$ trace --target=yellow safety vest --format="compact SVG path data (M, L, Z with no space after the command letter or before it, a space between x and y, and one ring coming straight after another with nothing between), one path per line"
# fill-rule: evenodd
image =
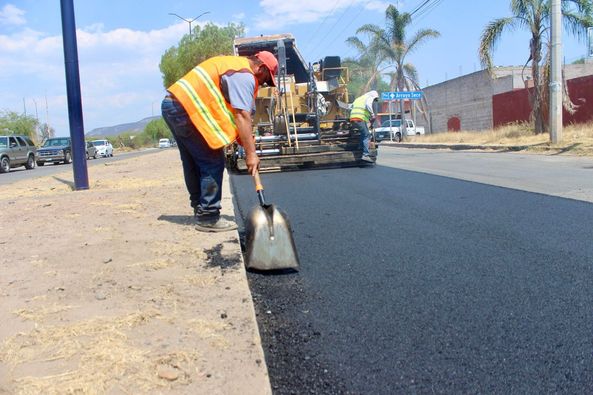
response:
M367 95L363 95L354 100L350 114L350 120L356 119L360 119L366 122L370 122L370 113L366 107L366 103Z
M202 62L174 84L167 89L180 103L186 111L193 124L201 134L212 149L219 149L232 143L239 137L238 128L235 122L235 111L225 99L221 90L221 77L226 74L231 74L235 72L247 72L254 74L247 59L239 56L217 56ZM257 94L259 83L255 77L254 101Z

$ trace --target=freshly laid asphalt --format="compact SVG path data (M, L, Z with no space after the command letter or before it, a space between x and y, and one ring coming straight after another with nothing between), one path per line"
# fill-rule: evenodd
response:
M593 393L593 270L593 207L591 203L384 166L380 162L376 167L308 171L262 175L268 201L285 210L291 221L302 267L298 274L268 275L248 274L272 385L276 394L305 393L349 393L382 394L405 393ZM235 203L243 215L257 202L250 176L231 176Z

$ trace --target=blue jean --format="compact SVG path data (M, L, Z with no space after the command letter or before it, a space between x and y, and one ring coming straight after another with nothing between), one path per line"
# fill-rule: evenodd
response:
M353 125L354 129L358 130L360 133L360 146L362 150L362 156L369 156L369 146L371 135L366 122L362 121L353 121L352 125Z
M225 162L223 149L211 149L191 121L185 110L178 101L168 95L162 102L161 109L163 118L174 136L179 150L183 168L185 182L189 195L191 205L198 220L208 222L213 222L219 219L221 206L222 184Z

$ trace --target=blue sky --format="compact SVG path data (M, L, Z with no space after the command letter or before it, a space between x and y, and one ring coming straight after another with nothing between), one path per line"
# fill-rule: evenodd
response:
M139 120L147 116L158 115L164 90L158 66L162 53L188 32L188 23L168 14L175 13L189 20L209 10L196 23L211 22L222 25L232 22L243 22L248 30L246 36L292 32L306 61L313 61L327 55L353 56L357 53L345 44L345 39L355 34L356 29L365 23L384 24L384 10L390 2L375 0L298 0L185 1L127 0L75 1L75 7L85 130ZM69 134L61 29L60 2L56 0L0 0L0 109L37 115L41 122L49 122L61 137ZM420 29L431 28L441 32L441 37L427 42L407 59L417 67L421 86L430 85L481 69L477 52L481 32L489 21L510 15L509 0L440 0L434 7L416 14L408 31L410 35ZM504 34L494 54L494 63L499 66L522 65L526 62L529 39L526 31ZM585 55L587 43L565 34L563 44L565 61L571 62ZM391 1L402 12L411 12L425 0Z

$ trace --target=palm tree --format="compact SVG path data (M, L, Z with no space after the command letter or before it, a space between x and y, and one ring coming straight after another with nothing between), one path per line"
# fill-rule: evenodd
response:
M381 73L380 66L383 60L382 54L378 51L378 47L372 41L368 44L366 44L356 36L347 38L346 43L358 50L359 56L356 60L350 59L347 61L352 65L351 70L352 73L360 73L362 77L366 81L361 89L361 92L355 92L356 96L371 89L377 89Z
M415 51L422 43L431 38L435 38L440 36L440 32L430 29L421 29L408 39L406 37L406 28L412 21L412 16L408 13L400 13L395 6L389 5L385 11L386 25L385 29L373 24L367 24L362 26L357 30L357 34L366 33L371 35L371 42L375 50L382 55L387 66L395 69L392 75L390 83L390 89L393 90L397 87L398 91L410 90L415 89L418 85L418 77L416 69L412 63L406 63L406 57ZM400 101L400 113L401 119L404 119L403 101Z
M513 16L494 20L488 24L482 34L479 50L481 64L491 72L493 68L492 59L492 53L501 36L504 31L519 28L527 28L531 33L531 38L529 44L529 56L526 64L531 62L531 72L534 85L533 93L529 95L532 107L532 117L535 123L535 134L546 132L546 123L544 117L546 103L544 99L547 87L546 75L542 71L542 59L546 59L545 63L549 63L549 56L542 56L542 48L545 43L549 48L550 38L550 18L551 4L550 0L511 0L511 9ZM587 27L592 25L591 13L593 9L592 0L561 0L563 19L563 23L567 31L580 38L585 36Z

